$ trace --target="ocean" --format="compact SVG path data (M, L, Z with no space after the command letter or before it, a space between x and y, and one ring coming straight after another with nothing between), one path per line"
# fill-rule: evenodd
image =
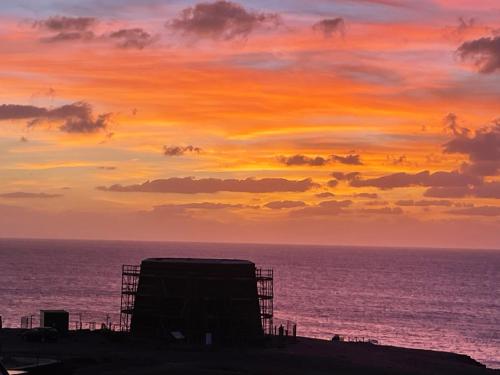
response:
M145 257L208 257L249 259L262 267L275 269L275 316L297 322L299 335L329 339L335 334L376 339L382 344L455 352L466 354L492 368L500 368L500 251L488 250L418 249L396 248L331 247L296 245L212 244L102 241L29 240L0 239L0 312L5 326L18 328L22 316L37 315L40 309L68 309L72 314L72 319L81 313L83 321L105 322L107 316L118 324L122 264L138 264Z

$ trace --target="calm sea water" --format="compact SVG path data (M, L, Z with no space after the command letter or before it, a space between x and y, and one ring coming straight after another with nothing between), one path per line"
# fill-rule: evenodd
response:
M266 245L73 241L31 240L0 240L0 312L7 326L19 326L21 316L35 313L42 308L60 308L83 314L83 320L103 322L108 314L117 322L120 300L121 264L139 264L142 258L157 256L242 258L254 261L258 266L271 267L275 270L275 304L277 317L297 321L299 334L312 337L329 338L335 333L353 336L363 336L379 340L382 344L450 351L467 354L490 367L500 368L500 251L469 250L399 249Z

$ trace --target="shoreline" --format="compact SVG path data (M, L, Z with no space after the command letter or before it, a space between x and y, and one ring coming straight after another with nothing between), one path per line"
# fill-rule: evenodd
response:
M413 375L442 374L471 374L500 375L500 369L490 369L467 355L418 349L413 349L356 342L335 342L298 336L296 341L289 340L284 343L270 340L265 347L193 347L168 345L163 341L134 338L125 334L107 331L72 331L66 336L53 343L25 342L22 337L23 329L10 329L0 330L0 340L3 358L26 357L59 360L62 364L58 370L52 369L50 374L139 374L149 375L169 373L182 375L201 374L288 374L292 375L307 374L390 374L394 375L405 374Z

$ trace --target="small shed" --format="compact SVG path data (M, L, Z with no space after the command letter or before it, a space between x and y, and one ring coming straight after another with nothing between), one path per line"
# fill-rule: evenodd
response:
M51 327L56 329L60 333L67 333L69 329L69 312L64 310L40 310L40 327Z

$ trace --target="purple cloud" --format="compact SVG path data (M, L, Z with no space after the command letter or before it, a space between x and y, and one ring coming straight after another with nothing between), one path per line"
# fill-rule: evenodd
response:
M165 156L181 156L187 153L199 153L201 152L201 148L192 146L193 145L189 145L187 146L163 146L163 152Z
M330 180L327 182L327 186L331 188L333 188L337 186L338 185L338 181L336 180Z
M332 160L343 164L352 165L361 165L363 164L360 159L360 155L352 154L348 154L350 155L342 156L336 155L332 155Z
M143 49L158 40L158 36L154 36L141 28L125 28L98 35L93 29L100 23L96 18L88 17L75 17L55 16L33 22L33 27L43 31L46 31L53 34L41 38L41 42L49 43L83 41L113 41L117 47L128 49Z
M338 34L342 36L345 34L345 22L343 18L339 17L335 18L324 19L319 21L312 26L313 30L321 33L326 38L331 38L334 34Z
M403 206L412 207L410 206L419 207L440 206L450 207L454 203L448 200L421 200L417 201L411 200L400 200L395 203L395 204L399 206Z
M180 212L193 209L196 210L212 210L235 209L251 208L254 209L259 207L257 206L251 206L240 204L234 204L215 202L192 202L194 203L178 204L169 204L154 206L153 211L157 212L175 211Z
M468 155L471 164L464 165L462 169L467 173L474 174L481 176L488 176L497 175L500 170L500 121L496 121L493 125L479 129L473 136L469 135L469 132L456 134L455 137L444 145L444 152L450 154L461 154Z
M463 174L457 171L447 172L442 171L431 173L428 171L424 171L416 174L410 174L402 172L365 180L357 179L350 182L350 185L354 187L367 187L365 186L376 187L382 189L389 189L401 187L420 186L434 187L435 186L458 186L477 185L482 183L482 179L476 176Z
M158 38L152 35L141 28L129 28L127 29L122 29L112 32L108 34L108 38L117 41L117 46L121 48L128 49L130 48L135 49L143 49L148 46L154 43Z
M315 195L315 197L320 198L333 198L335 195L333 193L329 192L321 192L323 193L319 193Z
M300 166L304 165L313 166L324 166L329 162L329 158L324 158L320 156L312 157L305 156L305 155L298 154L289 157L283 156L278 157L279 162L288 166Z
M264 205L266 207L274 210L287 209L301 207L305 207L306 203L302 201L293 201L288 200L284 201L276 201L270 202Z
M496 36L492 37L485 37L470 41L464 42L457 50L457 54L462 61L470 61L477 68L480 73L492 73L499 69L500 69L500 36Z
M494 181L492 182L488 182L481 185L473 186L440 187L432 187L426 190L424 194L425 197L443 198L459 198L470 197L487 198L500 199L500 181Z
M343 181L351 181L359 177L361 173L357 172L351 172L347 173L341 172L332 172L331 175L338 180Z
M237 38L245 38L256 29L262 27L277 27L280 23L280 18L278 14L272 13L257 12L248 10L239 4L229 1L219 0L211 3L205 2L194 5L183 10L178 17L167 23L167 27L177 30L187 35L217 39L226 40Z
M48 37L41 38L41 41L49 43L55 42L83 40L84 41L92 40L96 37L94 33L91 29L98 23L97 19L90 17L75 17L56 16L41 20L33 22L33 27L55 33Z
M18 105L6 104L0 105L0 120L31 119L28 123L28 127L33 127L45 122L58 121L63 123L58 127L62 132L71 133L94 133L107 128L109 124L112 115L108 113L95 116L92 111L92 107L87 102L78 102L50 109L28 105Z
M273 210L280 210L290 208L304 207L307 206L305 202L299 201L275 201L267 203L264 206Z
M215 193L224 191L229 192L265 193L278 192L304 192L318 186L311 179L295 180L289 180L282 178L266 178L260 179L248 178L243 180L210 178L196 179L193 177L180 178L175 177L171 178L155 180L146 182L142 184L130 185L123 186L118 184L107 187L103 186L98 187L99 190L113 192L135 192L192 194L203 193Z

